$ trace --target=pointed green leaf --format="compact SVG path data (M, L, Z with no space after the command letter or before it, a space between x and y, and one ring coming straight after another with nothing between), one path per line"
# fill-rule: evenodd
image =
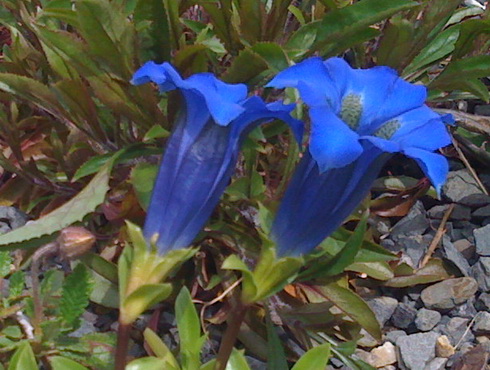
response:
M145 341L150 348L156 356L162 359L173 368L180 369L180 367L177 361L172 353L166 345L158 335L154 331L149 328L146 328L143 333Z
M32 239L37 238L54 233L76 222L80 221L88 214L94 211L96 207L104 201L106 192L110 189L108 185L112 163L107 163L82 191L69 201L63 205L37 220L30 222L22 227L0 236L0 246L11 248L18 247L23 248L21 242Z
M167 298L170 294L172 290L172 285L167 283L162 283L160 284L146 284L139 287L126 297L122 303L121 310L124 310L124 319L125 323L131 323L135 320L145 311L150 308L155 304Z
M171 370L178 369L173 367L167 362L163 359L155 357L144 357L132 361L126 365L125 370L159 370L166 369Z
M10 360L8 370L37 370L38 368L34 354L30 345L28 341L22 341L13 355Z
M278 335L270 317L269 312L266 317L266 322L268 350L267 367L268 370L283 369L287 369L288 367L287 361L284 349L281 340Z
M88 368L68 358L60 356L51 356L53 357L49 357L49 361L52 367L52 370L88 370Z
M303 355L301 357L293 367L291 370L301 370L320 369L324 369L327 365L328 361L330 357L330 343L326 343L321 345L314 347L309 350Z
M130 182L133 186L138 200L143 209L147 209L149 205L153 188L154 183L160 166L154 164L148 163L140 163L135 166L131 172Z

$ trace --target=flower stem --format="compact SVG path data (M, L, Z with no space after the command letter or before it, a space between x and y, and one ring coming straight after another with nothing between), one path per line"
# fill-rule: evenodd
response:
M240 302L237 302L237 305L233 307L230 311L229 316L227 320L227 327L223 337L221 341L220 348L216 360L215 370L225 370L228 361L233 349L242 323L246 313L248 309L248 305L244 305Z
M127 352L129 341L131 324L122 323L120 319L117 334L117 344L115 352L115 370L124 370L126 363Z

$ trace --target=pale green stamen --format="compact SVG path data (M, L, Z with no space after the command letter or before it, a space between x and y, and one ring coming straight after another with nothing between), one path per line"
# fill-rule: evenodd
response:
M395 120L392 120L387 122L380 127L374 132L374 136L387 140L391 138L394 134L400 127L401 126L399 121Z
M361 103L361 99L359 95L349 94L344 97L341 108L340 117L351 129L355 130L359 127L359 123L363 108Z

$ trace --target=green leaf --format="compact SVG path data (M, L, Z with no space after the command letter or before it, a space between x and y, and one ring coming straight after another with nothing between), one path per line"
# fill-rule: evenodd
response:
M296 31L292 35L287 42L285 48L290 56L296 59L302 56L307 53L314 43L316 39L318 31L321 26L321 21L317 20L309 23L301 27Z
M453 55L453 59L459 59L470 52L471 52L477 39L480 34L487 34L487 39L490 32L490 19L471 19L464 22L460 25L460 34L455 46L455 51Z
M25 274L22 270L18 270L11 275L9 279L9 298L19 297L23 292L24 291L25 281Z
M6 277L10 272L11 271L11 267L12 259L9 252L7 251L0 251L0 279L2 279Z
M424 67L428 66L450 54L455 48L455 44L460 32L458 27L451 27L440 34L425 47L421 51L404 70L402 74L406 75L415 72Z
M226 370L249 370L251 369L247 362L243 352L243 350L238 350L234 347L233 349L226 367ZM215 370L216 359L213 359L200 367L199 370Z
M117 266L113 263L105 259L99 255L95 253L90 252L83 255L79 258L85 265L107 279L112 282L117 283L118 279L117 270Z
M164 369L173 370L177 368L171 366L163 359L155 357L144 357L132 361L126 365L125 370L160 370Z
M276 43L268 42L260 42L255 44L251 48L251 50L261 56L268 66L271 71L278 72L283 70L290 66L286 54L280 45Z
M177 361L172 353L167 346L157 334L149 328L146 328L143 333L146 343L157 357L163 359L170 366L175 369L179 369L180 367Z
M438 259L433 258L422 268L414 272L411 270L406 270L401 273L401 271L398 267L395 271L395 277L385 282L383 285L390 287L399 288L407 287L421 284L425 284L444 280L451 277L451 276L446 270L442 261Z
M64 281L62 289L62 294L60 302L60 311L62 319L71 327L77 327L79 323L79 318L85 310L89 303L89 297L93 287L93 282L86 266L80 263L75 268L71 274Z
M52 367L52 370L88 370L88 368L68 358L60 356L51 356L53 357L49 357L49 361Z
M225 82L232 83L249 83L258 77L262 72L267 71L269 67L265 60L257 53L250 49L243 49L232 62L227 71L222 77Z
M346 271L352 271L365 274L372 278L379 280L385 281L390 279L394 277L394 274L388 263L384 262L356 262L346 267Z
M19 344L17 349L11 358L9 365L8 370L37 370L38 368L34 354L30 345L28 341L23 341L19 343Z
M134 12L134 21L137 26L143 23L146 25L143 29L140 25L138 34L142 41L142 48L147 54L145 60L153 60L158 63L166 61L170 61L172 48L171 50L170 30L167 12L164 1L160 0L138 0Z
M0 236L0 247L4 247L13 248L17 247L22 248L24 245L19 243L29 240L52 234L76 222L80 221L88 214L94 211L96 207L104 201L106 192L109 190L108 184L112 163L107 163L101 170L80 193L60 207L37 220L30 222L22 227Z
M92 275L92 279L94 282L94 286L91 292L90 297L90 301L94 302L102 306L112 308L119 308L119 303L120 305L118 286L113 282L107 279L93 270L90 270Z
M353 5L331 11L324 16L321 22L321 27L319 27L315 44L310 51L321 50L323 55L328 54L328 48L333 49L336 43L343 42L343 39L364 32L367 27L385 19L400 11L409 9L418 5L418 3L407 0L364 0L353 4Z
M92 157L77 170L72 179L72 183L86 176L96 173L108 162L112 159L115 166L116 165L136 158L159 154L161 154L161 149L157 148L141 143L135 143L137 144L130 145L114 153L108 153Z
M376 51L377 61L378 65L386 65L396 69L400 66L408 52L406 45L411 45L413 39L415 26L414 23L407 19L404 19L399 16L395 16L390 21L383 31L379 46Z
M309 350L303 355L301 357L293 367L291 370L301 370L320 369L324 369L327 365L328 361L330 357L330 343L326 343L318 346L314 347Z
M130 182L133 186L139 203L146 211L149 205L154 183L160 166L154 164L148 163L138 163L133 169L131 173Z
M170 294L172 290L172 285L168 283L161 283L157 284L147 284L140 286L125 298L122 304L127 315L126 323L130 323L138 318L138 316L155 304L167 298Z
M205 336L201 336L201 330L199 318L188 289L184 286L179 293L175 302L175 312L180 341L180 350L182 358L182 367L185 369L198 369L200 362L200 353L202 345L204 344Z
M270 370L283 369L287 369L288 367L287 361L283 346L270 317L269 312L266 317L267 340L268 346L267 369Z
M342 287L335 283L331 283L323 286L319 286L315 287L315 291L322 296L326 298L336 305L341 310L357 322L370 334L376 339L380 341L382 334L377 319L369 306L356 294L350 290Z

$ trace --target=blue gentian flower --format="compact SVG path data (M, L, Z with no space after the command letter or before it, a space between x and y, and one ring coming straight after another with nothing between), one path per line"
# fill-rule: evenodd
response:
M202 228L216 206L234 170L242 140L256 125L280 118L291 126L297 140L301 142L303 127L302 122L294 119L289 115L295 105L284 105L279 102L265 104L262 99L256 96L247 99L247 87L242 84L226 84L210 73L198 73L184 80L169 63L157 64L149 61L135 73L131 83L137 85L148 82L155 82L162 92L178 89L183 97L183 108L177 118L172 134L169 138L154 187L144 227L145 238L157 246L160 252L188 247Z
M450 143L450 138L444 123L452 118L440 116L424 104L427 94L425 86L411 84L398 77L395 71L387 67L376 67L368 69L353 69L341 58L332 58L324 61L314 56L281 72L266 86L279 88L292 87L297 88L302 99L308 107L311 124L309 151L301 159L285 194L272 227L271 237L277 244L279 255L296 255L309 252L336 229L364 198L383 166L393 153L399 152L414 159L439 192L445 180L448 170L446 158L432 152Z

